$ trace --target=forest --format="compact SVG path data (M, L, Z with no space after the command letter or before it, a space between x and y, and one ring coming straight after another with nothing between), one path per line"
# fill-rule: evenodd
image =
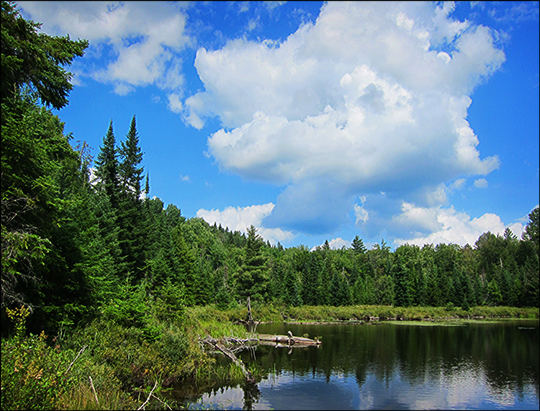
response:
M215 312L238 309L250 298L255 308L267 305L278 307L329 306L457 307L468 312L474 307L539 307L539 207L532 210L522 239L507 229L503 235L483 233L473 245L440 244L423 246L401 245L393 251L383 240L368 250L359 236L353 238L351 248L331 249L328 242L312 251L303 245L287 248L264 241L252 225L243 233L182 215L180 205L166 204L150 191L150 171L142 167L144 147L140 147L135 116L117 121L131 121L129 132L123 139L115 136L113 122L104 125L103 142L94 161L85 142L74 144L75 136L64 133L64 123L52 112L66 106L72 85L67 67L88 48L88 41L38 34L39 24L22 18L13 2L2 2L1 156L2 318L2 403L9 408L69 408L79 404L61 395L70 384L81 383L82 377L66 366L85 345L92 345L91 352L79 366L91 370L103 393L109 371L119 387L133 387L190 375L212 362L189 340L190 312L209 305ZM46 380L29 367L25 379L33 377L36 402L15 402L29 395L21 392L8 401L7 389L25 389L16 375L18 360L36 365L39 358L51 367L65 366L74 376L62 379ZM144 364L122 363L117 348L125 340ZM118 389L117 404L111 400L107 405L120 408L134 406ZM55 336L56 342L47 341L46 335ZM159 356L151 344L159 344Z

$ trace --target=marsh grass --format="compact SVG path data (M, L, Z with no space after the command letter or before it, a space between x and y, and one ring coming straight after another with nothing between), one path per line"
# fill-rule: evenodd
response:
M493 319L502 318L512 318L535 319L540 318L540 310L536 308L498 307L478 306L465 310L459 307L399 307L376 305L363 305L339 307L327 306L304 306L298 307L268 304L261 307L252 306L253 316L257 321L266 322L328 322L369 321L373 319L384 320L403 320L416 321L440 319L479 318ZM195 318L199 318L202 324L216 330L220 327L211 323L229 321L234 323L244 321L247 317L247 309L238 308L220 311L211 306L186 309ZM221 325L225 328L230 327Z

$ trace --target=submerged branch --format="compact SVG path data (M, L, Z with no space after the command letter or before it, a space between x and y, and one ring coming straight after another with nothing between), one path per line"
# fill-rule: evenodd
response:
M252 375L250 371L246 369L242 361L236 357L232 351L225 347L216 340L209 336L202 341L207 344L220 351L235 363L242 371L248 382L252 383L256 382ZM238 341L240 339L235 339L234 337L229 337ZM248 341L250 340L245 340Z

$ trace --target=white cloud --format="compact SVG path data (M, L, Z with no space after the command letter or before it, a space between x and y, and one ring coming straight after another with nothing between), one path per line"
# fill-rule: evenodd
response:
M181 69L182 61L173 53L181 51L190 40L184 33L186 18L180 6L166 2L31 2L22 1L17 4L35 20L43 23L42 30L51 35L64 35L68 33L73 38L82 38L90 41L90 46L83 60L78 60L73 67L80 83L82 76L89 76L99 81L115 84L115 93L124 95L134 90L134 87L154 84L163 89L173 90L181 88L185 82ZM111 56L106 68L99 70L94 69L93 59L103 57L108 52Z
M491 32L488 28L454 20L451 16L454 6L448 3L438 6L424 2L389 3L329 2L323 6L315 24L305 24L281 43L234 40L217 50L198 49L195 65L206 89L185 99L183 116L186 122L201 130L206 118L218 116L224 126L208 138L208 154L215 158L220 168L248 178L285 186L265 224L308 232L329 232L347 220L349 212L354 210L357 221L368 225L373 221L365 206L354 205L354 197L385 191L398 207L401 201L431 207L447 204L447 193L464 185L466 175L487 175L500 165L497 157L481 158L477 148L479 141L467 120L467 111L472 101L469 97L476 86L500 67L505 58L504 53L494 46Z
M264 1L263 4L269 11L271 11L278 7L279 7L286 3L286 1Z
M351 244L351 242L347 240L345 240L339 237L331 240L328 242L330 249L340 249L344 247L349 248ZM314 251L318 248L323 246L325 244L324 243L317 246L312 247L310 251Z
M190 180L190 179L189 175L181 175L179 176L181 181L189 182Z
M486 188L488 187L488 183L486 179L482 178L474 181L474 186L477 188Z
M295 235L291 232L285 231L279 228L272 229L263 227L261 223L263 218L271 214L275 206L272 202L267 204L250 206L244 207L227 207L222 211L214 209L210 210L200 209L196 212L197 217L202 218L210 224L218 223L232 231L240 231L247 234L247 229L252 225L258 229L258 233L265 239L274 244L278 242L283 242L291 240Z
M366 196L359 197L360 198L362 205L356 204L354 206L355 219L355 223L357 224L361 221L365 223L367 222L369 218L369 214L367 210L363 208L363 203L367 202L366 201Z
M343 238L336 238L329 241L329 245L331 249L340 249L344 247L348 248L349 246L350 248L351 243L350 241L342 239Z
M465 178L460 178L456 180L450 185L450 189L453 190L459 190L464 187L462 186L465 184L466 180Z
M181 100L178 94L174 93L172 93L168 95L168 109L175 113L181 113L183 108L183 105Z
M522 224L517 222L505 226L499 216L491 213L486 213L480 217L471 219L469 215L463 212L456 211L453 206L446 208L439 207L433 208L427 208L417 207L411 204L404 203L402 208L403 213L392 220L397 224L413 229L425 227L430 234L426 236L418 236L410 238L395 239L394 244L401 245L407 243L422 246L425 244L453 243L462 246L466 244L474 245L479 236L488 231L494 234L503 235L506 228L510 228L514 234L520 238L524 228Z

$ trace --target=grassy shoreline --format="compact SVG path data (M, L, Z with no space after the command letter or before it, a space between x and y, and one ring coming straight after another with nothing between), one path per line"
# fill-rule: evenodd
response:
M494 307L478 306L466 311L458 307L404 307L382 306L369 306L365 305L340 307L322 306L313 306L291 307L276 305L253 305L253 318L258 322L264 323L273 322L296 323L357 323L361 322L402 320L415 321L430 321L454 319L474 319L478 320L485 319L511 318L520 319L540 319L540 308ZM241 323L247 318L247 308L237 308L220 311L211 306L189 308L192 315L205 317L208 321L212 317L217 320Z

